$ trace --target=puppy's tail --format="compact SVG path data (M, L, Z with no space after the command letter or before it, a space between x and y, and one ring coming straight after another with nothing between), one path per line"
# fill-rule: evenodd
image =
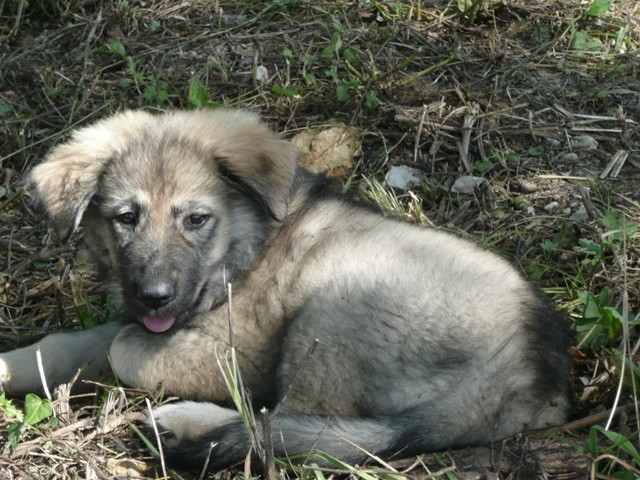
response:
M403 456L414 452L403 451L403 440L410 429L405 418L368 418L348 417L328 418L281 411L271 420L272 440L275 457L295 465L331 465L331 457L348 464L360 464L373 455L380 455L387 459L397 453ZM246 459L251 447L251 436L238 413L212 404L185 402L157 408L154 412L163 440L165 456L172 465L189 469L201 469L205 464L214 471L240 463ZM258 437L263 438L262 426L258 425ZM420 442L422 448L426 447L423 436Z

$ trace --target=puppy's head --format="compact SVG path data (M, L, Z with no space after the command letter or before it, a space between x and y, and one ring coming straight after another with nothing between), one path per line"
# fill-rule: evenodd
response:
M258 121L257 117L246 111L214 111L175 112L157 116L142 112L126 112L75 132L68 142L54 148L44 162L33 169L30 179L37 200L42 204L59 236L64 239L83 224L85 238L113 291L131 314L153 331L161 332L199 312L206 311L219 300L224 290L223 277L229 280L246 268L255 255L270 223L286 217L297 161L297 151L293 145L280 139Z

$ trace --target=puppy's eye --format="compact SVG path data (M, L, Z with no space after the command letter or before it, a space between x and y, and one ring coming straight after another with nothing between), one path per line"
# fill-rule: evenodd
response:
M186 218L185 223L185 227L192 230L200 228L208 221L209 215L197 213L192 213Z
M131 227L136 225L136 215L132 212L125 212L115 217L115 218L120 224Z

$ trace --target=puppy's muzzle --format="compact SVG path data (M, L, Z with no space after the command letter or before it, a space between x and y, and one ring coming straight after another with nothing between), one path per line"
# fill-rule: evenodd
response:
M173 285L167 281L157 281L159 282L145 283L137 286L137 298L143 305L151 309L157 309L169 303L173 299L175 292Z

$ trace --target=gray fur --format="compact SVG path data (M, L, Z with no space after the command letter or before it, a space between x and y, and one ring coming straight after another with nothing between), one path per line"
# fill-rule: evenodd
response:
M70 351L82 353L47 377L51 384L67 381L84 359L92 358L95 365L104 366L108 359L91 346L102 339L111 343L109 360L116 374L131 386L153 390L162 382L167 392L191 400L225 404L230 399L217 363L230 346L224 280L233 282L233 329L242 376L256 407L273 406L292 385L292 389L272 428L277 454L290 457L316 449L353 463L365 459L370 452L388 457L488 442L523 431L563 423L568 406L566 378L568 367L565 343L554 308L505 260L453 235L396 221L340 198L317 193L315 178L296 170L297 151L245 112L219 111L215 112L175 112L156 117L140 112L126 112L75 133L69 142L54 149L47 160L31 174L35 192L61 235L68 235L80 223L103 274L134 320L149 316L171 316L177 323L166 333L151 333L138 321L121 328L113 341L110 327L74 334L54 334L39 344L46 361L56 363ZM198 470L213 449L209 465L214 469L239 462L246 457L250 439L236 413L214 404L179 403L158 408L153 414L164 432L170 456ZM36 388L37 371L29 362L35 346L0 355L7 389L15 392ZM160 304L149 306L139 291L169 291ZM320 341L316 351L293 386L292 381L314 339ZM193 214L207 214L208 222L194 230L190 222ZM117 219L126 212L136 212L135 229Z

